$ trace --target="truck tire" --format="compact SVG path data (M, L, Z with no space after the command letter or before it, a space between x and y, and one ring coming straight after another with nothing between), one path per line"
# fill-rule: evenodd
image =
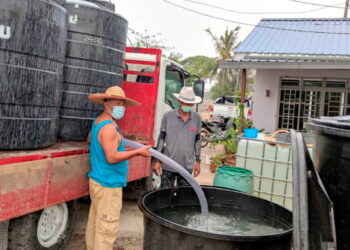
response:
M53 250L64 249L72 235L76 221L76 217L78 205L78 201L73 201L71 202L58 204L40 211L17 218L10 221L8 239L9 237L8 248L10 250Z

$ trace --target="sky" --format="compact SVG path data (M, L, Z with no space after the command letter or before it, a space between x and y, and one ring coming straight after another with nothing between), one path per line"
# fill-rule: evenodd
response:
M136 31L143 32L147 29L151 34L162 33L159 37L164 40L167 46L174 47L173 51L181 53L185 57L200 55L215 57L216 55L212 40L204 30L209 27L215 35L219 35L223 34L226 28L232 29L239 24L230 22L217 20L188 11L169 4L162 0L110 0L116 4L116 12L126 18L129 22L129 27ZM323 7L299 3L298 0L190 0L192 1L209 4L236 11L245 12L256 12L259 14L240 14L221 10L189 2L188 0L167 0L168 1L195 11L234 21L248 23L256 25L260 19L265 18L324 18L326 17L339 18L343 17L344 11L345 0L299 0L305 2L322 4L327 5L336 5L341 8L326 8L308 13L288 14L280 12L301 12L318 9ZM239 33L239 41L243 40L254 27L243 25L238 25L242 27ZM276 12L281 14L268 14L262 12ZM133 41L131 33L129 31L129 38Z

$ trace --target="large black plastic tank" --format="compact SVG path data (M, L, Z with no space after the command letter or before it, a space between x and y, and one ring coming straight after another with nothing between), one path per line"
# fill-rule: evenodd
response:
M272 223L281 223L285 225L285 229L275 233L271 233L263 231L260 235L227 235L203 231L187 227L159 216L159 210L167 209L176 211L177 207L190 207L197 208L199 212L199 205L198 200L192 187L181 187L157 190L148 193L139 198L138 206L144 214L144 244L143 249L148 250L191 250L195 249L208 250L230 250L234 249L245 250L290 250L292 243L292 232L293 226L292 217L292 213L288 210L274 203L240 192L224 188L204 186L203 190L207 199L209 207L209 213L213 210L224 209L227 211L244 211L253 214L257 214L272 221ZM181 218L186 218L188 214L184 214Z
M65 59L68 13L63 7L52 1L40 0L1 0L0 9L0 149L5 150L44 148L53 144L57 141L59 108L61 104L61 97L63 66Z
M292 164L293 166L293 233L294 245L293 249L302 250L341 249L336 244L336 238L334 215L334 206L316 169L311 158L302 133L291 130L291 137L293 156ZM314 158L316 164L318 160Z
M306 127L315 133L314 157L315 161L315 166L318 171L327 192L334 205L334 211L337 245L337 250L345 250L350 249L350 116L342 116L338 117L323 117L320 119L313 119L308 124L307 122Z
M127 36L127 29L128 25L127 20L108 9L94 3L77 0L66 0L65 6L69 13L68 39L67 46L66 64L64 70L64 78L62 104L60 114L60 128L59 137L63 140L85 140L91 127L92 122L101 112L103 108L102 105L95 104L87 99L87 95L91 93L104 92L106 88L115 85L121 85L123 78L123 72L124 66L123 59Z

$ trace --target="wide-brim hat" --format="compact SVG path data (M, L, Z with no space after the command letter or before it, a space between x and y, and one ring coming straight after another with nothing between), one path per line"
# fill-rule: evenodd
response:
M173 95L180 101L184 103L191 104L197 104L202 102L202 98L195 95L195 94L192 88L190 87L183 87L180 92L181 93L174 93Z
M88 95L88 99L95 103L102 104L106 101L104 100L125 100L126 103L125 106L136 106L140 104L140 103L130 98L127 98L123 89L117 86L113 86L106 89L105 93L97 93Z

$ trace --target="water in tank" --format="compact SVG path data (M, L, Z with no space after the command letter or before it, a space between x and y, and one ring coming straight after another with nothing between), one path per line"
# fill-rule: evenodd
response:
M104 92L106 88L115 85L121 85L123 78L123 59L127 36L127 20L103 6L90 2L78 0L66 0L65 6L69 13L68 39L67 46L66 64L64 70L64 78L62 104L60 114L60 128L59 137L63 140L85 140L91 127L92 122L101 112L103 108L102 105L94 104L87 99L88 94L93 93Z
M61 97L63 66L65 59L68 14L64 8L53 1L39 0L1 0L0 9L0 135L0 150L36 149L49 146L57 142L59 108L61 104Z

